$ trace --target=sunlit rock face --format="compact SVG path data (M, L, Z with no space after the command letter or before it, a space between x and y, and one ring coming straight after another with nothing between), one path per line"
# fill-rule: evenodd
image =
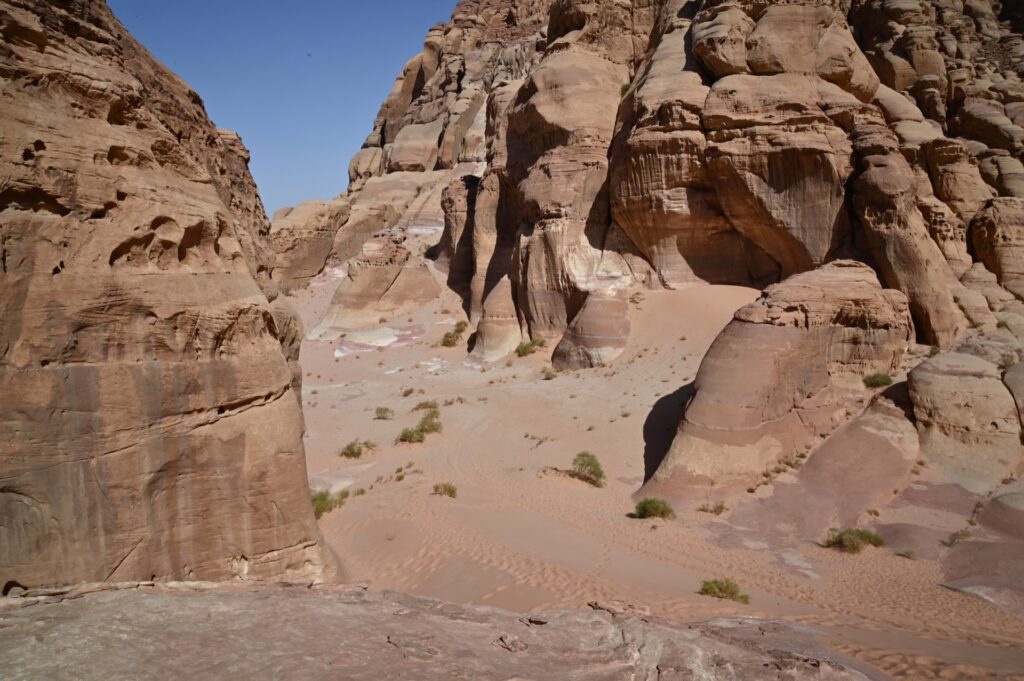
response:
M2 91L0 98L0 385L0 584L38 585L96 580L169 579L318 579L325 575L325 559L308 496L298 394L298 321L269 278L275 256L268 244L269 224L248 168L248 153L237 135L213 126L198 95L139 46L101 2L24 2L0 2Z

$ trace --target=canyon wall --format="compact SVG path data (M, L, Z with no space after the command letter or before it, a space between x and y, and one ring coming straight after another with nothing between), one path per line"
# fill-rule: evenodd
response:
M102 580L320 579L331 572L310 505L305 466L297 361L301 326L270 277L275 255L269 245L270 225L248 169L249 154L236 134L213 126L198 94L144 51L101 2L6 0L0 3L0 317L0 583L6 587Z
M273 277L292 286L354 256L328 316L331 338L361 321L371 325L393 312L375 304L399 281L420 280L431 271L462 296L473 333L469 351L494 362L528 339L545 339L556 368L592 367L614 360L629 338L627 292L639 286L743 285L769 289L761 309L741 311L707 360L675 446L652 483L665 494L690 480L743 484L849 421L872 395L858 380L834 380L855 371L900 374L922 360L912 346L971 353L1004 370L1021 358L1020 216L1024 193L1024 39L1013 30L1019 14L1010 2L948 0L633 0L629 2L479 0L459 3L450 22L432 28L422 53L409 62L380 111L373 131L350 165L350 189L335 201L302 205L289 215L313 212L316 218L275 220L273 230L284 251L307 250L300 267L282 261ZM778 355L778 365L761 376L738 427L725 415L698 416L733 393L723 357ZM853 352L854 368L841 369L832 354L855 343L880 348L874 365ZM809 362L820 363L814 374L782 384L803 395L785 395L777 378ZM416 230L443 224L443 233L425 249ZM794 278L811 272L817 291L810 297ZM376 280L360 274L366 265L391 268ZM798 431L770 432L786 414ZM1006 459L1009 473L1020 469L1020 451ZM817 309L791 321L791 309Z

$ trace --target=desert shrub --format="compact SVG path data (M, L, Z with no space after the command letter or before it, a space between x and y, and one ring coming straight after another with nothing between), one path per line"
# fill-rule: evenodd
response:
M655 517L670 520L676 517L674 510L670 504L664 500L653 498L646 498L637 503L635 510L635 517L642 519L651 518Z
M929 357L934 357L940 354L941 351L938 345L932 345L929 352Z
M449 482L438 483L433 486L433 494L453 498L457 498L457 489L455 485Z
M343 505L345 501L350 495L347 489L334 496L327 490L319 490L311 493L311 501L316 519L318 519L330 511Z
M366 494L366 489L364 488L357 488L353 494L353 496L362 496Z
M361 442L357 439L347 444L341 451L339 455L345 458L360 458L364 452L364 448Z
M408 397L414 394L414 392L415 392L413 388L407 388L403 391L402 396L404 397Z
M878 547L886 545L884 539L874 532L866 529L858 528L833 529L829 533L823 544L826 548L832 548L849 553L858 553L868 545Z
M625 97L630 88L630 84L628 83L623 83L620 89L620 98Z
M556 370L551 367L544 367L542 374L542 378L545 380L553 380L557 377L558 373Z
M396 441L400 443L422 443L425 439L425 434L420 428L405 428L400 433Z
M726 506L723 501L719 501L713 504L707 503L700 506L697 511L707 513L717 515L721 515L726 510Z
M403 443L423 443L427 434L438 433L442 431L442 424L440 420L440 411L436 406L436 402L423 402L413 410L426 409L426 413L422 417L418 424L413 428L407 428L403 429L396 440L396 442Z
M702 586L698 593L704 595L720 599L725 599L748 605L750 601L749 595L743 593L737 583L731 578L704 580Z
M605 483L605 474L601 465L596 456L589 452L584 451L577 454L574 459L572 465L572 475L578 479L582 480L596 487L603 487Z
M394 415L394 410L388 407L378 406L375 411L375 420L391 420Z
M438 405L436 401L430 400L432 401L422 401L417 404L411 411L432 410L438 410Z
M438 433L442 431L442 425L440 419L440 412L436 408L428 410L426 414L422 417L416 428L426 434Z
M888 386L892 384L892 379L890 375L883 373L874 373L864 377L863 382L866 387L874 389Z
M453 330L444 335L441 342L442 346L450 348L455 347L461 342L464 333L468 327L467 321L459 321Z
M445 333L442 338L441 345L447 348L454 348L461 342L461 334L458 334L453 331Z
M520 343L515 350L518 357L525 357L534 353L540 348L544 347L547 343L542 339L532 339L532 340Z
M970 537L970 531L965 528L952 533L947 539L940 542L944 545L951 548L955 546Z

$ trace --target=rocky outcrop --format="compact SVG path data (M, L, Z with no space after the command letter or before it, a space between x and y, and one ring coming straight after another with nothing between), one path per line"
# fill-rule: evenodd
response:
M0 584L29 586L90 580L320 578L325 562L308 497L297 386L298 322L270 279L274 255L268 244L270 226L247 167L248 153L236 134L213 127L198 95L136 43L101 2L0 2L2 92L0 98L0 385Z
M1013 396L1003 382L1001 368L978 357L956 353L948 353L919 364L909 375L908 384L921 443L921 455L928 464L937 468L946 477L972 492L984 494L1008 476L1024 473L1024 450L1021 439L1021 422Z
M866 374L895 372L913 332L906 296L896 291L882 289L872 269L851 261L838 261L768 288L760 299L739 310L708 351L695 380L695 389L669 453L645 488L645 493L680 497L688 488L745 487L758 481L764 472L784 461L791 461L817 445L821 436L832 432L864 397L862 379Z
M1010 198L994 199L975 219L971 227L972 243L977 256L987 269L995 274L1000 284L1024 301L1024 199Z
M182 585L172 592L127 585L114 591L5 599L41 603L0 614L0 653L5 659L5 676L12 680L73 677L84 681L146 677L156 668L187 677L201 676L214 666L242 679L260 675L271 661L281 660L279 679L335 679L342 668L345 679L535 679L539 681L621 679L652 681L672 676L712 681L865 681L868 677L841 662L842 658L821 648L812 629L752 618L720 618L710 622L674 623L652 617L645 608L616 602L591 604L589 609L543 612L522 616L493 608L463 606L393 593L372 593L360 588L293 590L266 588L255 590L201 589L201 585ZM64 655L37 655L37 637L57 638L68 645ZM126 654L97 656L93 651L114 646ZM276 631L264 626L270 619L283 625ZM148 643L157 638L164 644L155 649ZM126 640L121 632L127 627L134 635Z
M396 237L391 239L378 239L367 242L361 255L349 262L347 275L335 292L326 316L310 335L315 339L335 340L347 329L356 329L374 325L382 318L390 318L420 308L435 298L440 292L440 288L426 264L422 260L413 258L400 239Z

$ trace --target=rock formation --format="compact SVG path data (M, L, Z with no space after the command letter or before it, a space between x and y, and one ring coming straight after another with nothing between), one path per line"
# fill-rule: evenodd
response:
M850 261L837 261L769 287L760 299L740 309L706 354L695 382L695 390L673 446L646 489L651 493L677 497L687 488L746 486L783 461L793 461L819 443L819 436L832 432L865 396L861 376L897 370L913 330L906 297L897 291L882 289L870 267Z
M270 225L247 167L248 153L237 135L213 126L198 95L139 46L101 2L0 2L2 94L0 109L0 346L0 584L29 586L92 580L159 579L319 579L326 561L308 498L296 364L301 327L269 276L275 257L269 246Z

